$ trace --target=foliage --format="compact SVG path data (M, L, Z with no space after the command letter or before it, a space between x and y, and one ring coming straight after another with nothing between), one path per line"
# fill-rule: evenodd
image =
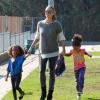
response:
M100 12L99 14L100 8L100 0L55 0L55 7L58 18L61 22L63 26L64 32L67 40L70 40L73 34L75 33L79 33L83 35L84 39L84 40L89 41L100 41ZM17 16L34 16L43 17L44 15L44 10L47 5L48 0L0 0L0 15Z

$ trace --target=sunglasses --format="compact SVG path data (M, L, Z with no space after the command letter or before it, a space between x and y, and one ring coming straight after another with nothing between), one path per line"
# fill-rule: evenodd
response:
M46 10L45 13L51 14L54 13L50 10Z

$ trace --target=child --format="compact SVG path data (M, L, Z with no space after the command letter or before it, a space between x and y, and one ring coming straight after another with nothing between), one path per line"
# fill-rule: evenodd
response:
M77 94L77 98L80 99L81 97L82 92L83 94L84 82L84 76L86 68L85 62L84 55L86 55L90 57L92 57L92 55L86 52L85 49L81 49L80 46L81 48L82 36L78 34L74 34L73 38L72 39L72 44L73 48L70 52L65 54L65 56L69 56L73 55L74 63L74 69L76 81L77 85L76 83Z
M62 75L65 70L65 64L63 55L59 55L56 63L55 71L55 75L58 76Z
M9 52L10 59L9 60L7 71L7 75L5 81L7 81L9 74L10 73L11 74L11 78L12 88L14 100L17 100L17 91L16 91L17 89L20 94L19 99L22 99L24 95L24 93L20 87L19 86L21 81L22 75L22 65L24 61L29 55L27 54L28 55L24 55L24 50L19 46L18 45L10 47Z

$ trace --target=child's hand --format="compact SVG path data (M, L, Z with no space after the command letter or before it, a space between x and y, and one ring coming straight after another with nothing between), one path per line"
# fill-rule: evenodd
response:
M9 73L8 71L5 79L5 81L8 81Z
M90 57L91 57L93 56L89 53L85 51L85 54Z
M91 53L89 56L92 57Z
M5 81L8 81L8 78L6 76Z

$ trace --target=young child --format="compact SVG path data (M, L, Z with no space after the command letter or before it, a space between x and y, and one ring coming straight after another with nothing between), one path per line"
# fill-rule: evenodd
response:
M77 96L78 99L82 98L81 97L82 92L83 94L84 82L84 76L86 68L84 55L86 55L90 57L91 57L93 56L84 50L86 49L81 49L80 46L81 48L82 36L78 34L74 34L73 38L72 39L72 43L73 49L69 51L71 52L65 54L65 56L69 56L73 55L74 65L74 69L76 81Z
M9 52L10 59L9 60L7 71L7 75L5 81L7 81L9 74L10 73L11 74L11 78L12 88L14 100L17 100L17 91L16 91L17 89L20 94L19 99L22 99L24 95L24 91L19 87L21 81L22 75L22 65L24 61L29 55L28 54L26 55L24 54L24 50L19 46L18 45L10 47Z

